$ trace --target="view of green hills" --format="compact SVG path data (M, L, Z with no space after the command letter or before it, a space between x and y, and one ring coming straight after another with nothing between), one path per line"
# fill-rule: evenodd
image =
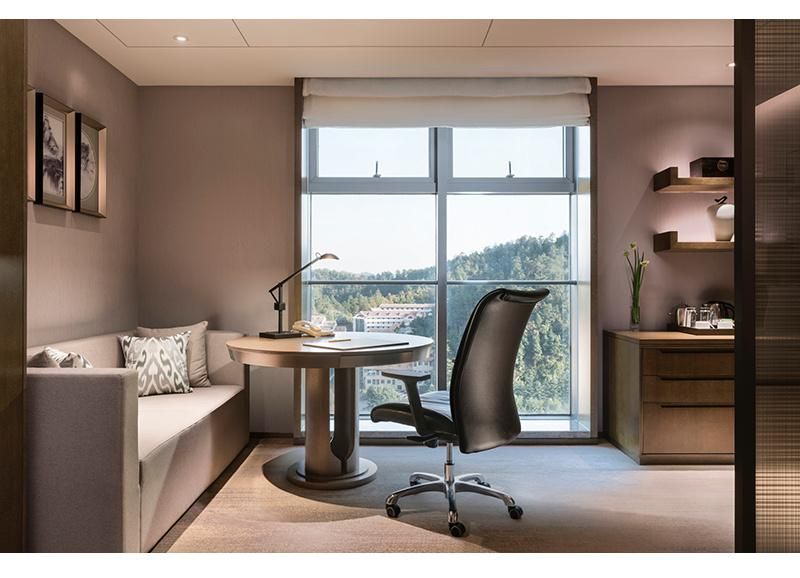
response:
M488 247L476 252L458 255L448 261L448 281L481 280L503 280L500 285L449 284L447 294L447 341L448 377L465 325L477 301L487 292L499 286L524 288L514 283L521 280L567 280L569 276L569 237L565 234L560 236L536 237L524 236L513 241ZM565 414L570 412L570 294L568 285L545 285L551 294L536 306L521 343L515 370L515 393L519 412L531 414ZM435 280L435 268L431 267L373 274L319 269L314 271L313 278L316 282L332 280L353 282L345 285L314 285L312 291L313 313L323 315L349 330L353 328L353 316L384 303L406 304L435 303L435 286L414 283ZM362 407L404 398L404 390L399 382L394 385L374 383L361 386ZM435 337L435 313L413 320L409 326L401 329L414 334ZM407 281L409 284L358 284L365 280ZM428 384L426 389L433 389L436 385Z

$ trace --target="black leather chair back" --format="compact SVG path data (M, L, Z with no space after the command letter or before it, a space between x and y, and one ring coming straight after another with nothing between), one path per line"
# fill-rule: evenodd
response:
M520 291L500 288L490 292L479 301L472 313L463 334L454 363L450 393L451 411L458 433L460 451L464 453L479 452L506 444L517 437L521 428L513 391L513 377L516 357L525 328L535 305L550 293L547 289Z

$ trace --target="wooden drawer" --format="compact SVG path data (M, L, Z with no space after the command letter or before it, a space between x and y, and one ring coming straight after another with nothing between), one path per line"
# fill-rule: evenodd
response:
M672 380L654 376L643 376L642 381L642 402L678 403L689 404L693 403L708 404L734 404L734 380Z
M732 454L734 450L734 409L732 404L687 404L643 402L642 427L642 454L698 454L703 453Z
M644 348L642 352L641 362L642 375L658 376L666 378L710 379L717 378L733 378L735 370L734 352L730 351L694 351Z

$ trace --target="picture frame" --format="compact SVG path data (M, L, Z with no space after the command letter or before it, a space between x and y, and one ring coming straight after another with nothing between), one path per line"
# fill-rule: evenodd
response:
M27 99L27 194L29 199L35 203L68 210L74 209L74 196L68 185L74 165L71 155L75 153L69 143L71 139L70 126L74 111L62 103L40 92L30 90Z
M70 148L75 152L69 157L73 164L69 172L70 178L67 183L74 201L74 211L101 218L106 218L106 170L107 127L90 117L80 112L76 112L70 117L71 127L69 133L72 140Z

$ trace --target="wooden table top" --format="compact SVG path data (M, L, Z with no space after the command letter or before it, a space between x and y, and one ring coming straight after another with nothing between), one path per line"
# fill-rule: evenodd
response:
M335 338L373 338L391 341L407 341L407 344L373 348L341 351L303 346L304 342L318 340L312 337L277 339L260 338L255 336L239 338L226 342L232 359L244 364L269 367L316 368L350 368L381 365L390 365L422 360L429 358L433 342L430 338L412 335L388 333L337 332Z
M693 344L699 346L707 346L718 345L733 348L735 341L735 335L698 335L674 331L641 331L619 330L607 330L606 333L625 340L640 343L643 345L670 345Z

